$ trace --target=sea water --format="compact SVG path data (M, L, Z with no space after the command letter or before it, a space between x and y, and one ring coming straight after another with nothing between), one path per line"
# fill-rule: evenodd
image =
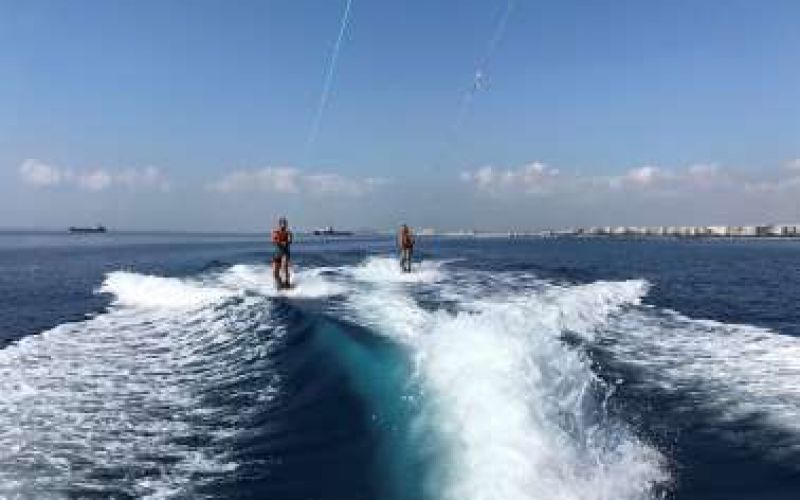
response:
M515 500L520 499L796 499L800 494L800 313L800 242L755 240L419 238L414 273L402 274L389 237L330 238L299 237L293 251L295 288L277 293L271 280L268 239L262 236L138 234L74 235L17 232L0 236L0 498L182 498Z

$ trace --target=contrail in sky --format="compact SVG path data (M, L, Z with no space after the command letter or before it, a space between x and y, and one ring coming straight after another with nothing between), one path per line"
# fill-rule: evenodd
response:
M494 30L491 38L483 55L476 66L472 83L469 89L465 91L462 100L455 124L454 131L458 132L466 115L475 94L485 88L485 76L487 67L505 33L507 24L513 10L514 4L514 0L507 0L506 7Z
M352 0L347 0L346 6L341 20L339 32L332 51L328 66L320 99L318 106L307 141L307 148L311 148L316 139L330 92L333 78L339 53L341 49L342 42L349 22Z

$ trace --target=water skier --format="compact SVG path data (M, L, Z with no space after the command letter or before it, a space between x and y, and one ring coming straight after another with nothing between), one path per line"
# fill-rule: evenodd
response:
M280 217L278 221L278 228L273 230L272 235L272 241L275 246L272 262L273 275L275 280L276 288L281 289L289 289L291 285L289 268L291 255L290 249L293 239L292 233L288 228L288 220L284 217Z
M409 227L403 223L398 234L398 245L401 255L400 261L403 272L411 272L411 267L413 248L415 243L415 239L413 234Z

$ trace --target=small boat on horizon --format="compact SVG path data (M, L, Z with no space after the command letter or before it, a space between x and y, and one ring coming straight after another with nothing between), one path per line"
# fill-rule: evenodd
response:
M107 228L102 225L98 225L94 227L82 227L70 226L68 229L69 233L107 233Z
M340 231L334 230L332 226L328 226L322 229L317 229L312 232L316 236L350 236L354 233L350 231Z

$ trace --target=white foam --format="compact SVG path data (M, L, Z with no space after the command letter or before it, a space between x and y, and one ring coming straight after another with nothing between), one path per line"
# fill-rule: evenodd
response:
M269 375L268 351L274 342L255 337L252 330L269 328L267 300L250 297L221 308L197 306L227 295L183 280L113 273L103 286L114 293L118 304L111 311L86 321L62 325L39 335L28 336L0 351L0 498L60 498L93 492L106 497L183 498L195 496L193 492L220 474L228 474L238 466L228 453L252 410L275 396L277 375L267 383L238 384L249 377ZM252 402L230 409L220 397L206 397L207 392L231 385L238 396Z
M605 390L593 373L586 358L559 340L564 330L590 329L626 305L638 303L648 286L642 281L615 283L598 283L576 287L550 287L540 293L462 304L462 312L425 311L403 290L390 285L374 287L352 296L352 306L358 318L411 348L427 403L418 425L423 445L439 440L442 453L431 494L440 499L488 499L509 500L548 498L571 499L648 499L655 484L668 480L660 453L638 440L628 429L604 415L600 403ZM354 270L353 275L377 282L374 261Z
M235 295L232 291L221 288L208 286L193 280L147 275L123 271L116 271L108 274L100 288L99 292L113 294L115 304L127 306L147 308L194 308L203 306L229 298Z
M635 310L617 318L606 328L596 333L604 340L604 348L608 349L619 359L641 368L645 372L644 382L671 391L678 391L688 396L697 406L712 410L723 420L736 420L756 416L775 427L789 432L795 436L793 443L784 443L788 448L800 449L800 339L780 334L770 330L747 325L728 324L709 320L695 320L671 311Z
M322 298L342 294L346 290L343 286L325 278L325 268L307 269L296 269L292 275L293 287L289 290L275 290L271 267L267 265L254 265L238 264L230 267L218 275L208 275L202 278L179 278L155 276L123 271L110 272L97 291L113 295L115 305L151 309L189 309L200 308L236 297L241 297L246 292L271 297L281 296L299 298Z
M346 268L354 278L361 281L376 282L384 284L391 283L433 283L439 281L442 276L441 267L446 262L429 260L413 263L412 272L406 273L401 271L399 260L385 256L373 256L368 258L360 265Z
M292 274L292 289L276 291L271 267L267 265L253 265L239 264L231 267L220 276L220 282L225 286L235 290L245 290L267 296L282 296L298 298L321 298L343 294L346 290L343 286L327 279L324 274L328 271L324 268L314 268L310 269L294 268Z

